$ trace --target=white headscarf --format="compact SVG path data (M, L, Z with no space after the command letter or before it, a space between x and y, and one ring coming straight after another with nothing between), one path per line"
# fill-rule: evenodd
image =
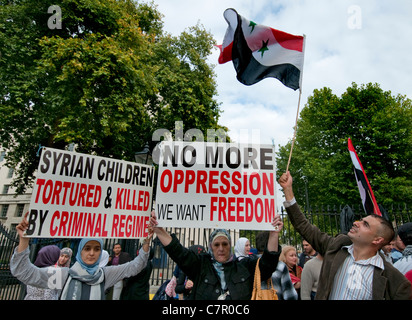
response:
M237 259L240 260L248 256L245 252L245 248L246 242L249 240L246 238L243 237L239 238L234 248L234 252Z
M103 267L106 266L109 260L109 254L106 250L102 250L101 256L99 264L99 267Z

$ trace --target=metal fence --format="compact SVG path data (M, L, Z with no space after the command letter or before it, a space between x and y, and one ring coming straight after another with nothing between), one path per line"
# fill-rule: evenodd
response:
M25 286L10 274L9 262L14 250L18 243L18 238L14 230L7 230L0 222L0 300L16 300L23 299L25 295ZM322 231L334 236L345 231L345 220L354 220L366 215L360 206L353 207L345 206L318 206L320 207L303 208L306 217ZM150 281L151 286L157 287L172 277L176 264L168 256L157 238L152 241L151 249L155 252L152 260L153 268ZM167 228L168 233L174 233L185 248L195 244L208 247L209 236L213 229L173 228ZM73 251L73 260L76 255L79 239L32 239L30 243L31 261L33 261L41 247L51 244L61 247L70 247ZM284 227L280 237L280 243L296 246L298 252L302 252L302 239L292 226L286 213L282 208L280 213L284 223ZM412 215L410 209L406 204L391 206L385 213L395 228L400 225L412 221ZM139 240L113 239L105 239L104 248L110 253L115 243L121 243L123 251L129 253L133 259L141 245ZM252 247L256 246L255 238L258 231L240 230L231 230L232 248L239 237L245 237L249 239Z

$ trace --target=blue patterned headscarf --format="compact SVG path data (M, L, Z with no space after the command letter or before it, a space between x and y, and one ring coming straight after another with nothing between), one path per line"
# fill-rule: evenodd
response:
M215 239L220 236L226 237L228 239L230 246L231 244L231 237L228 231L224 229L215 229L210 235L209 240L208 251L212 256L214 260L212 245Z
M222 236L227 238L229 242L230 246L231 244L231 239L230 235L228 231L224 229L216 229L210 234L209 241L208 251L209 253L212 257L212 264L216 271L220 279L221 287L223 292L227 291L227 286L224 273L224 268L223 263L216 261L214 256L213 253L212 247L214 240L218 237ZM225 263L229 262L233 260L233 255L230 248L230 257Z
M99 267L99 263L101 258L101 253L99 257L95 263L91 265L85 264L81 258L81 252L88 241L96 241L100 243L101 248L101 252L102 252L103 248L103 242L101 239L95 238L84 238L80 241L76 257L77 262L81 265L81 267L84 269L90 274L94 274Z

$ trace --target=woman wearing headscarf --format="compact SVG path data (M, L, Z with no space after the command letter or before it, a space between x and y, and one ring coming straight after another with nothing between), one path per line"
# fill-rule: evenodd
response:
M101 258L99 264L100 267L103 267L107 265L108 264L110 255L109 254L107 250L102 250L102 253Z
M239 261L233 258L231 247L231 237L227 230L221 229L217 229L212 232L209 239L209 247L207 253L198 254L182 246L179 242L175 235L171 235L158 225L154 212L153 211L149 224L163 245L165 250L187 276L187 277L193 281L193 287L189 299L200 300L250 300L253 288L254 274L258 258L254 256L247 257ZM281 249L278 243L278 237L283 225L282 221L279 216L275 216L272 223L275 228L270 233L268 244L259 262L259 266L262 280L268 279L276 269Z
M121 265L100 267L99 264L103 247L103 243L101 239L81 239L76 256L76 261L71 268L66 267L60 268L39 268L32 264L29 259L29 238L25 237L24 232L28 229L27 212L21 223L16 227L19 235L19 244L15 250L10 263L10 269L12 274L23 283L34 286L61 290L60 300L104 300L105 296L104 291L109 288L122 279L136 275L146 266L149 253L149 243L152 233L146 238L143 245L143 249L137 257L128 263Z
M250 242L247 238L243 237L242 237L238 239L234 248L234 252L236 259L240 260L248 256L249 256L250 248Z
M34 263L35 266L39 268L44 268L49 267L54 265L59 258L60 253L60 249L55 245L49 245L40 249ZM55 289L41 288L34 286L27 285L26 290L26 295L24 300L57 300L59 292Z
M58 260L56 264L54 265L57 267L70 267L72 254L72 250L70 248L66 247L60 250L60 255Z

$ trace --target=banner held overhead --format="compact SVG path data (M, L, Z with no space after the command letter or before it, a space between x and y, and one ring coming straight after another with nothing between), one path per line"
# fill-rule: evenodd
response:
M231 229L260 230L273 230L271 223L276 211L275 201L276 197L275 155L273 145L194 142L172 141L163 141L159 148L159 168L156 198L156 213L159 226L164 227L224 228Z
M32 195L28 219L29 227L25 236L32 237L80 238L89 237L112 238L142 238L148 235L147 225L151 211L154 177L154 167L137 163L49 148L45 148L42 152Z

